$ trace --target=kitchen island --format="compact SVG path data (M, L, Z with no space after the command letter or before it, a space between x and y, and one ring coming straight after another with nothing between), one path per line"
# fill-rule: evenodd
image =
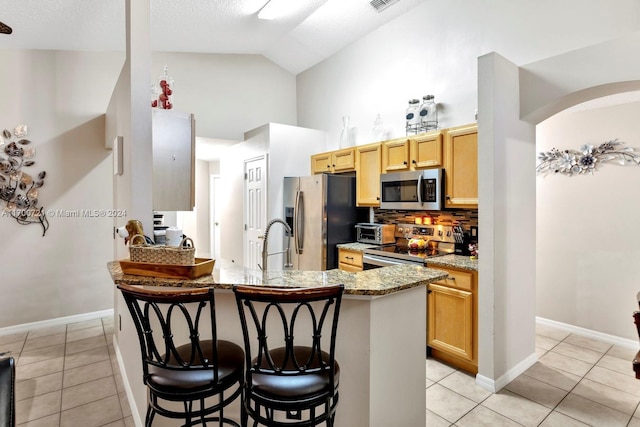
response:
M418 266L403 265L351 273L338 270L320 271L262 271L243 268L218 259L211 275L192 280L158 278L123 274L117 261L108 263L108 268L115 284L124 283L131 285L180 287L187 286L212 287L216 289L216 312L219 338L236 342L242 345L242 336L235 300L231 289L234 284L303 287L343 283L345 288L339 323L337 343L337 358L341 366L340 395L336 419L336 427L353 427L424 426L426 422L425 352L426 284L445 278L447 272ZM143 419L146 406L146 390L142 382L140 354L136 332L121 295L116 291L116 324L121 325L114 335L114 345L135 419ZM239 411L237 404L230 409Z

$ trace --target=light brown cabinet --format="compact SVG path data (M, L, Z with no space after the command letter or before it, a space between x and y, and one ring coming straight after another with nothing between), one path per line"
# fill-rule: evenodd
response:
M339 265L339 269L344 271L353 272L358 272L363 270L363 256L362 252L343 248L338 248Z
M477 209L478 205L478 141L477 124L472 124L445 130L445 188L445 208L464 208Z
M415 170L438 167L443 166L443 137L441 131L435 131L408 138L400 138L384 142L382 144L383 155L382 164L383 173L389 173L402 171Z
M380 185L381 163L381 143L373 144L356 147L355 155L356 159L356 202L357 206L364 207L371 206L376 207L380 205Z
M436 268L447 271L450 275L442 280L428 285L427 298L427 344L430 348L432 356L472 373L477 373L477 274L473 272L444 268L437 266Z
M321 153L311 156L311 174L330 173L334 173L351 172L355 170L355 148L348 148L331 152Z

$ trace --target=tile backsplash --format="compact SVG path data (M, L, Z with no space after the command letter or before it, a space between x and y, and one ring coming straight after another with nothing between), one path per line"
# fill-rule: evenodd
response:
M432 224L445 225L460 225L468 232L472 226L478 227L478 210L458 209L454 210L440 211L386 210L374 209L374 222L379 223L407 223L414 224L415 218L419 217L430 216L432 219Z

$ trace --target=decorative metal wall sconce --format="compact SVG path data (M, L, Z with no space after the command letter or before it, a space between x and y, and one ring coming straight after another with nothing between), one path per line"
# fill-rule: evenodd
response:
M0 216L9 216L13 218L20 224L41 224L44 236L49 226L46 214L42 207L38 207L39 188L43 186L46 172L41 170L35 178L21 169L34 166L35 148L29 146L32 142L27 139L28 129L26 125L22 124L15 127L13 133L5 129L0 138L0 147L1 151L0 158L0 203L4 202L4 209L0 214Z
M600 164L607 162L616 162L620 165L633 164L640 165L640 156L634 148L628 146L624 143L617 140L612 140L603 143L596 147L594 145L588 144L581 146L579 150L565 150L561 151L554 148L547 152L541 152L538 157L540 162L536 168L536 173L545 175L551 173L558 174L558 173L569 176L581 174L592 174Z

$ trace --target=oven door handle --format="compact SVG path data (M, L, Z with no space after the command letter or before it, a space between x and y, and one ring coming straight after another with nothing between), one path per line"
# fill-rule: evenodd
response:
M398 265L405 265L409 264L420 265L424 265L424 262L416 262L412 261L395 259L386 257L382 257L370 254L365 253L363 256L363 264L369 264L375 266L382 267Z

